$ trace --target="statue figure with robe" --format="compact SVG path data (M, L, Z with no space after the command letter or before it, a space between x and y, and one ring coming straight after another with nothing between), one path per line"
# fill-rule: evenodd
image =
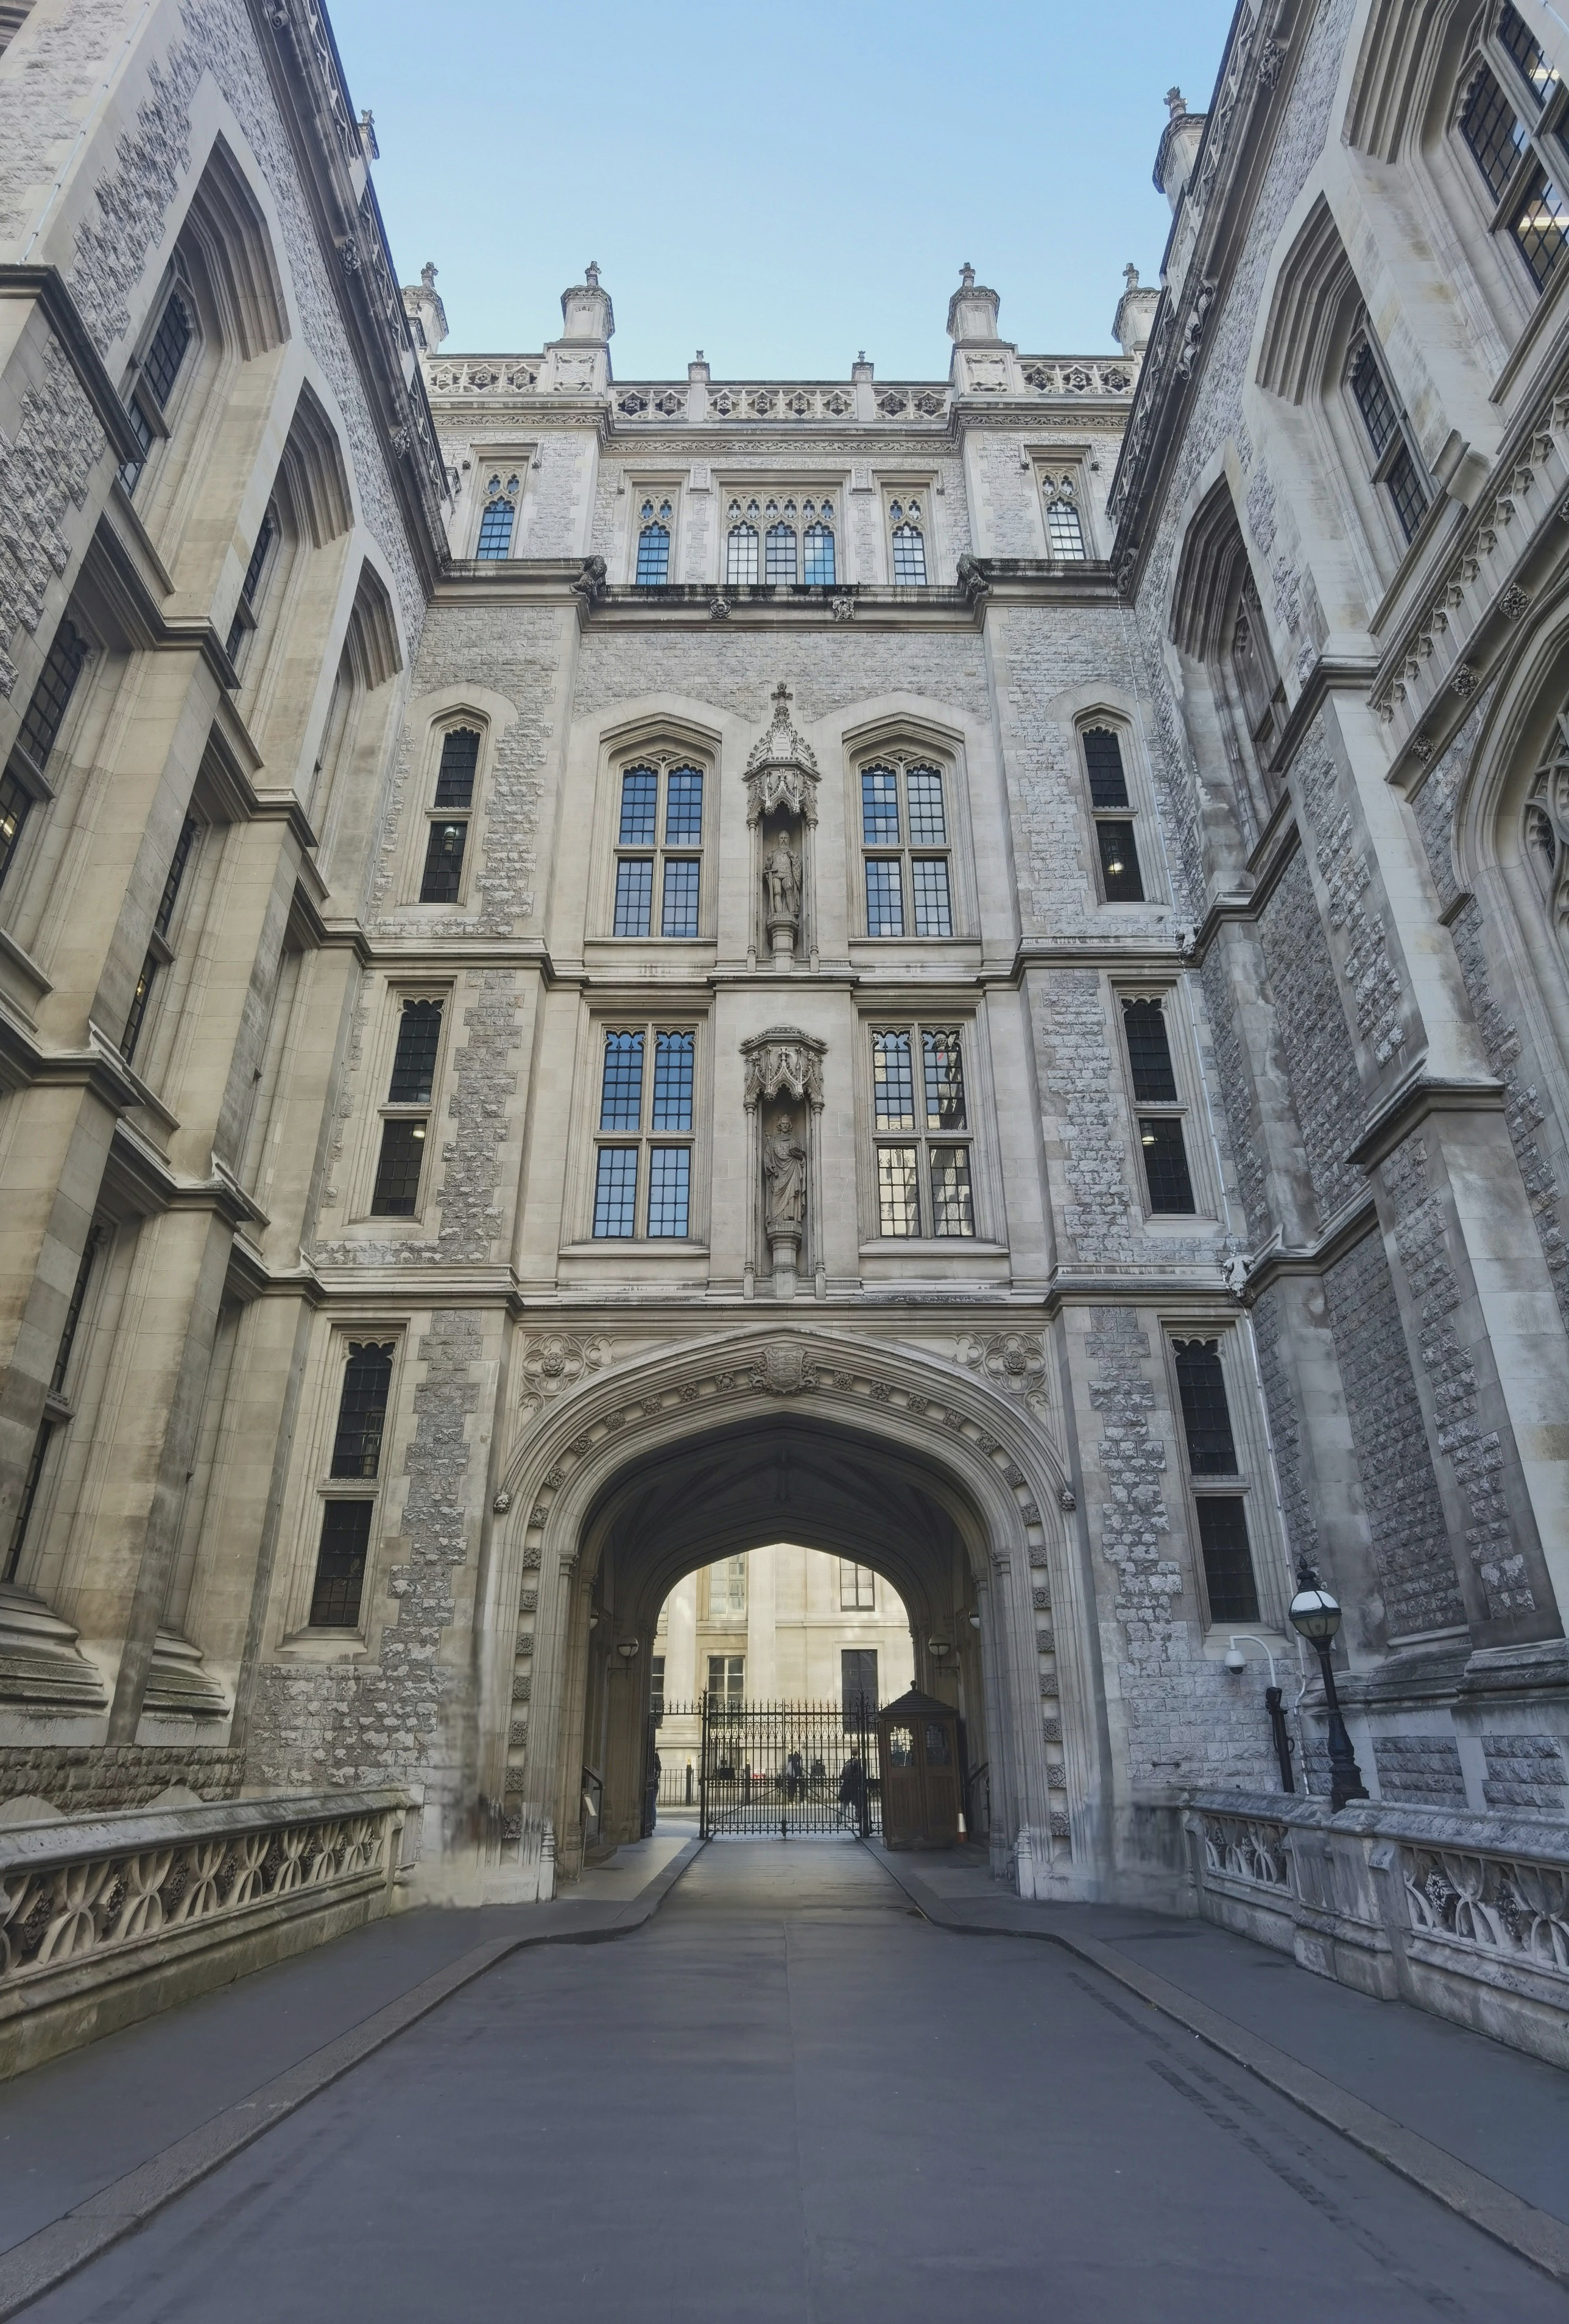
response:
M803 1227L807 1198L807 1153L788 1114L780 1113L764 1142L763 1167L766 1188L766 1226L770 1235L798 1234Z

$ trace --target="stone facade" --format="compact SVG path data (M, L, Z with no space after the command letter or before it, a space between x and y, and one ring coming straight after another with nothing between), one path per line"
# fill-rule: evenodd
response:
M432 269L399 295L360 129L318 3L37 0L0 58L0 1773L70 1812L191 1790L408 1790L403 1854L431 1896L539 1895L581 1861L583 1766L602 1775L601 1840L639 1828L659 1610L698 1571L783 1541L874 1567L908 1609L916 1683L957 1702L998 1871L1031 1895L1177 1897L1140 1838L1188 1786L1268 1790L1278 1775L1261 1694L1302 1561L1345 1600L1344 1696L1374 1799L1513 1817L1561 1815L1569 1721L1559 1607L1569 1582L1569 1276L1559 1213L1569 1160L1566 652L1555 622L1569 420L1520 253L1478 215L1463 138L1421 143L1404 86L1449 49L1435 20L1408 54L1394 2L1242 0L1209 115L1160 146L1174 221L1159 289L1128 283L1114 355L1023 355L969 268L949 300L947 376L909 381L618 380L610 296L591 267L540 351L453 356ZM1424 278L1400 202L1428 209L1462 284ZM1292 1736L1309 1787L1325 1788L1321 1711L1305 1688ZM1560 63L1556 20L1520 12Z

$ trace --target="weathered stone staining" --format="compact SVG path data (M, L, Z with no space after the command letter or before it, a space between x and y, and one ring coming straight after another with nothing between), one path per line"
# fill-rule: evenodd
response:
M946 379L811 381L614 378L611 298L591 265L540 352L451 355L434 266L400 294L367 181L371 153L315 0L155 2L125 36L95 0L10 10L0 73L0 1795L78 1812L197 1793L409 1791L404 1861L430 1896L541 1895L581 1865L586 1769L602 1841L639 1828L654 1620L683 1572L782 1538L879 1566L909 1607L917 1684L958 1702L996 1870L1029 1895L1183 1901L1190 1876L1282 1887L1287 1844L1236 1840L1216 1794L1260 1833L1277 1770L1258 1670L1224 1667L1233 1633L1283 1654L1293 1566L1310 1559L1345 1601L1343 1697L1375 1813L1434 1816L1506 1886L1569 1792L1569 675L1561 631L1569 403L1553 364L1569 241L1526 181L1563 124L1564 32L1531 5L1410 25L1397 0L1241 8L1207 115L1171 93L1155 172L1174 213L1160 284L1125 272L1112 355L1024 355L969 265L949 303ZM1508 113L1521 202L1493 187L1475 91ZM1324 1756L1310 1691L1294 1736L1310 1777Z

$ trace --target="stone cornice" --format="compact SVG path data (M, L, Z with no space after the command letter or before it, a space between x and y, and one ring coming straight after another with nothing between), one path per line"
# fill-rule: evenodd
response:
M154 592L162 567L150 574L143 548L150 549L137 518L132 533L125 518L134 515L118 485L101 515L88 551L87 568L106 596L131 641L145 650L196 653L208 668L222 697L238 689L238 675L210 617L167 614Z
M1279 1242L1267 1248L1250 1269L1240 1294L1243 1305L1251 1307L1274 1283L1286 1277L1318 1277L1325 1273L1378 1226L1376 1209L1371 1192L1360 1196L1331 1221L1324 1234L1311 1244L1290 1247Z
M1436 1112L1478 1111L1502 1112L1507 1096L1503 1084L1491 1077L1454 1078L1431 1075L1420 1064L1412 1074L1375 1108L1365 1122L1362 1134L1345 1157L1349 1164L1371 1171L1428 1117Z

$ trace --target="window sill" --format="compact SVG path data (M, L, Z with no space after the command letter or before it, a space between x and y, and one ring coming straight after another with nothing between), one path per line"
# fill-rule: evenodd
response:
M862 1241L858 1252L861 1259L919 1257L1007 1259L1009 1252L1008 1245L975 1237L910 1238L890 1236Z
M606 1238L574 1241L560 1246L559 1256L564 1259L624 1259L629 1256L707 1260L710 1250L706 1242L673 1238Z
M330 1629L299 1629L285 1636L280 1643L278 1654L292 1661L323 1663L341 1661L368 1655L366 1633L357 1628Z

